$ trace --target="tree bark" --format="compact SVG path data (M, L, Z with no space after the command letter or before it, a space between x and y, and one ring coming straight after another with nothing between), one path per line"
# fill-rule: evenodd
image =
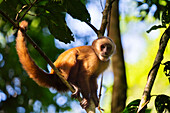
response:
M110 30L109 37L115 42L116 46L116 53L113 55L112 60L112 64L114 75L114 82L112 95L111 112L114 113L118 113L122 112L125 107L126 100L127 94L126 96L127 88L126 75L125 71L125 67L123 51L121 41L120 31L119 22L119 10L118 3L119 5L119 0L116 0L112 5L111 13L110 24Z

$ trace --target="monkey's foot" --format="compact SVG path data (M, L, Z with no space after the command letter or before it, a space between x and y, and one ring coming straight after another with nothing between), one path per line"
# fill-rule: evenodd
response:
M80 103L81 107L84 109L88 106L88 102L84 97L83 99Z
M75 90L75 92L71 94L72 99L73 98L76 98L80 96L80 91L78 87L72 84L71 85Z

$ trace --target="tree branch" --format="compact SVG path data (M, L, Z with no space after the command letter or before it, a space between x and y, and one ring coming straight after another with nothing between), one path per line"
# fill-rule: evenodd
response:
M98 36L98 31L91 23L87 22L85 23L88 24L94 31Z
M108 22L107 23L108 13L111 8L112 4L115 0L106 0L105 8L103 12L102 22L101 25L100 30L97 30L91 23L87 22L85 23L87 24L92 28L97 35L99 37L103 36L106 28L106 26Z
M148 101L149 101L151 96L150 95L152 94L150 94L155 80L157 73L158 70L162 60L163 60L163 55L169 39L170 37L170 24L169 26L165 31L162 36L160 40L159 48L154 62L153 65L153 66L150 71L148 75L148 79L146 85L144 89L143 95L139 106L138 111L137 113L139 113L144 112L146 107L144 107L148 105L146 104L144 104Z
M12 20L7 16L9 15L7 15L2 11L0 9L0 14L8 20L14 27L15 28L17 28L18 30L19 26L18 24L17 24Z
M98 32L98 37L103 36L106 28L106 26L108 22L107 23L108 13L111 8L112 4L115 0L106 0L105 8L103 12L103 14L101 26L99 31Z

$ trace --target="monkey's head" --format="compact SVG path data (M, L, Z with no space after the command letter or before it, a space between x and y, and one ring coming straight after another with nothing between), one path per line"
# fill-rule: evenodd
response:
M116 46L112 40L113 39L108 38L110 37L103 37L105 36L101 37L93 41L92 46L95 51L95 52L101 61L108 61L110 56L114 53Z

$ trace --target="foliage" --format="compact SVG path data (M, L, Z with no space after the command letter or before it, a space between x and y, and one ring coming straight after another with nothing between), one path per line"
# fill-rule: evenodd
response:
M134 100L127 105L123 112L124 113L137 113L138 107L141 100L139 99L135 99L137 100ZM146 113L150 113L151 111L152 110L148 109L144 112Z
M55 97L58 96L58 92L52 93L48 90L50 89L40 87L28 77L25 71L21 68L21 64L19 63L15 48L15 43L16 31L13 31L12 26L1 14L0 17L0 112L33 112L31 111L38 112L34 108L34 104L38 101L40 105L39 112L47 111L49 105L55 105L56 112L70 110L70 98L65 99L68 100L62 105L58 104ZM33 40L37 43L53 62L56 58L63 50L56 49L53 37L65 43L69 43L74 40L71 30L68 27L65 20L66 13L70 14L74 18L78 19L85 22L90 22L90 16L86 8L83 0L41 0L37 1L24 17L23 16L29 7L33 4L33 0L0 0L0 10L4 12L13 20L16 19L15 22L21 19L27 20L29 23L29 28L28 33ZM43 59L38 53L37 51L33 49L32 45L28 44L28 48L31 55L37 64L41 67L46 71L48 71L47 64ZM66 93L62 95L67 95Z
M170 97L166 95L162 95L164 94L156 96L155 103L155 107L158 113L163 113L166 109L166 111L170 111ZM138 107L141 100L139 99L135 99L137 100L134 100L127 105L123 112L124 113L137 113ZM150 113L152 111L148 109L144 112L146 113Z
M157 19L161 20L161 25L155 25L150 28L147 32L149 33L150 31L155 30L159 28L166 28L166 24L169 24L170 22L170 1L168 0L145 0L142 2L139 1L138 3L138 7L142 5L146 4L149 6L145 9L140 10L141 16L140 15L141 20L144 20L147 16L149 13L151 9L151 7L155 5L157 9L156 10L153 16ZM145 15L142 15L143 12Z
M166 95L162 95L164 94L160 95L157 95L155 101L155 107L158 113L163 113L165 111L170 111L170 97ZM123 112L124 113L137 113L138 107L140 103L141 100L139 99L135 99L137 100L134 100L127 105ZM149 113L152 111L150 109L146 109L145 113Z
M127 105L123 112L124 113L136 113L138 108L139 102L140 104L140 99L136 99L138 100L134 100Z
M165 111L163 110L168 110L170 113L170 97L166 95L158 95L155 100L155 106L158 113L162 113Z
M29 15L38 15L42 22L40 22L41 26L46 27L48 27L51 34L57 39L63 42L68 43L74 40L73 37L71 30L70 30L66 24L65 19L65 17L66 13L70 14L72 17L80 20L85 22L89 22L90 20L90 16L84 4L79 0L49 0L41 0L36 3L34 8L30 10L31 14ZM11 18L16 18L16 16L18 13L18 12L22 11L20 17L26 11L25 8L25 7L29 7L32 3L31 4L29 0L17 0L13 1L9 0L4 0L0 5L0 9L6 13ZM23 6L25 6L24 8L23 10ZM9 7L11 8L8 8Z
M165 62L163 65L165 65L164 70L166 76L168 77L170 83L170 61Z
M161 28L166 28L168 23L170 26L170 1L168 0L145 0L142 2L138 2L138 7L140 7L142 5L148 6L147 8L139 10L141 11L141 16L139 18L142 20L149 16L149 12L153 9L150 7L155 6L156 6L156 9L153 16L161 21L161 25L155 25L150 28L147 32L149 33L150 31L155 30ZM166 110L169 111L170 105L169 96L165 95L158 95L155 100L155 106L158 113L162 113ZM142 108L146 103L146 107L147 105L150 100L150 92L147 92L147 97L146 96L145 90L144 89L145 97L144 95L141 102L140 103L140 107L139 105L140 110L144 108ZM168 60L167 62L162 65L165 65L164 70L165 73L168 78L169 76L169 69L170 71L169 65L170 65ZM136 113L138 111L132 110L135 109L132 101L132 105L131 103L129 104L133 106L131 107L127 106L125 110L125 112L132 112ZM151 84L149 84L148 81L146 86ZM155 58L155 62L157 59L158 58ZM150 79L152 79L151 76ZM168 32L167 35L169 34ZM160 51L162 50L157 50ZM163 57L163 52L162 55ZM162 43L161 41L160 43ZM145 98L149 98L147 99ZM164 37L164 34L163 35ZM164 41L165 43L165 40ZM148 80L149 82L149 79ZM152 85L153 87L153 84Z

